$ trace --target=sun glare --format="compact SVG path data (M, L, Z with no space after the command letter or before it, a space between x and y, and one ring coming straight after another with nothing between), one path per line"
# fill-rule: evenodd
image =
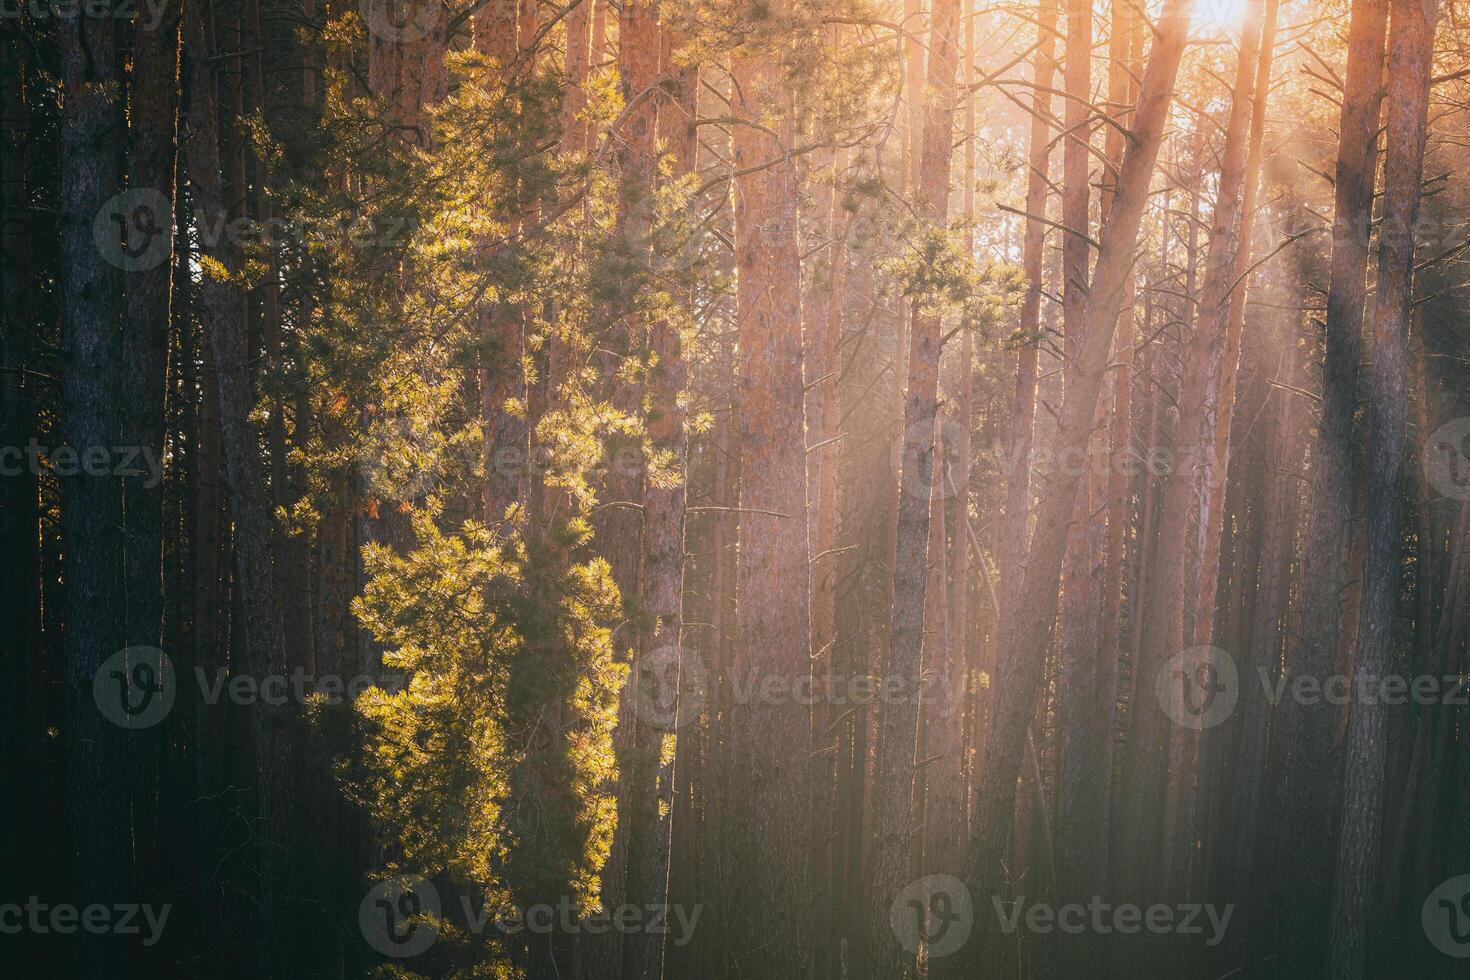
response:
M1244 19L1245 9L1250 0L1196 0L1192 23L1192 33L1197 37L1213 37L1238 30Z

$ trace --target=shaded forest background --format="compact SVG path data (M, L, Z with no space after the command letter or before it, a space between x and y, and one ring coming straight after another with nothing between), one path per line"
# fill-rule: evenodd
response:
M1470 953L1470 344L1466 323L1470 27L1455 0L571 0L84 0L0 5L0 303L0 749L11 794L0 814L0 956L21 977L1315 977L1462 976Z

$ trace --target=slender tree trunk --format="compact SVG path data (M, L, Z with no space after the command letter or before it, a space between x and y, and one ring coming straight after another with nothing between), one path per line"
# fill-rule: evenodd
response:
M1253 95L1250 128L1250 144L1245 165L1244 186L1237 246L1230 275L1225 343L1214 409L1213 461L1220 469L1209 483L1201 569L1201 584L1196 600L1194 644L1210 645L1213 641L1220 549L1238 374L1243 334L1253 236L1258 201L1265 126L1276 33L1279 0L1266 0Z
M980 805L970 843L967 876L973 896L1000 895L1000 864L1014 808L1016 781L1028 726L1042 682L1045 647L1056 615L1061 564L1078 482L1077 474L1061 470L1045 490L1028 559L1026 578L1016 619L1001 643L1008 652L998 693L979 794ZM1075 361L1076 379L1062 406L1058 437L1058 457L1085 449L1090 434L1128 273L1188 31L1191 0L1170 0L1164 9L1143 80L1132 132L1134 138L1121 166L1116 197L1101 231L1099 254L1090 289L1087 323ZM971 942L967 962L978 963L984 943Z
M1201 479L1213 471L1203 456L1210 451L1208 391L1223 352L1228 290L1235 266L1236 226L1243 191L1249 136L1248 126L1261 37L1261 0L1253 0L1242 36L1201 293L1198 320L1184 350L1173 463L1165 479L1157 549L1163 563L1152 596L1155 602L1144 647L1168 660L1187 649L1184 615L1190 511ZM1188 892L1195 847L1199 728L1180 722L1169 731L1169 771L1164 862L1169 897L1182 901ZM1151 693L1155 677L1147 668L1139 676L1136 689ZM1181 706L1191 693L1182 688L1192 680L1183 679L1169 689Z
M1345 583L1352 577L1347 566L1357 454L1354 435L1371 214L1387 8L1387 0L1355 0L1352 7L1336 169L1332 264L1326 319L1326 351L1322 374L1321 420L1313 452L1312 509L1305 536L1300 632L1286 654L1289 676L1325 677L1337 672L1341 603ZM1340 761L1339 731L1340 709L1324 702L1313 704L1286 704L1285 737L1288 753L1280 888L1284 899L1280 955L1287 974L1313 980L1324 971L1330 886L1323 872L1337 852L1339 798L1335 788L1324 802L1323 787L1337 787Z
M1041 0L1038 29L1040 33L1033 74L1034 85L1030 109L1029 157L1026 205L1027 218L1023 248L1023 270L1027 278L1027 289L1022 302L1019 327L1020 343L1012 407L1005 511L1007 548L1002 554L1003 617L1013 615L1024 572L1031 487L1030 466L1038 377L1044 249L1046 227L1044 223L1049 189L1050 127L1046 120L1052 110L1050 91L1055 73L1055 34L1057 15L1055 0Z
M808 538L796 173L788 153L793 137L792 108L778 94L785 86L780 63L752 49L732 54L732 114L742 121L733 127L736 274L737 280L740 506L735 582L734 671L756 683L773 676L792 682L810 675L810 571ZM743 973L775 979L808 975L811 969L810 840L809 783L811 738L810 715L794 703L737 702L729 719L734 791L741 794L727 839L742 869L729 919L733 952ZM769 14L783 16L783 4L774 4Z
M29 215L30 127L27 86L34 72L21 56L21 44L8 33L0 44L0 446L23 448L36 436L37 384L27 372L32 363L32 253L33 223ZM8 458L6 473L0 477L0 548L9 557L0 566L0 746L24 786L33 781L38 720L32 717L27 681L39 625L38 476L28 464L14 465ZM30 846L34 823L19 807L8 807L0 818L0 857L12 868L17 888L31 888L36 861ZM15 958L21 973L30 966L23 948Z
M941 317L937 310L927 309L917 298L912 308L899 495L889 660L883 679L890 690L901 692L885 701L881 715L875 785L870 924L874 946L872 962L876 976L899 977L909 970L897 933L890 925L890 909L903 886L914 843L910 819L919 718L919 700L930 533L931 488L942 469L934 454L936 430ZM942 229L947 223L958 61L959 0L935 0L930 33L927 96L918 192L924 220Z
M128 184L138 204L126 224L127 254L141 256L147 268L130 268L126 286L122 352L129 396L119 400L122 445L138 446L143 460L152 462L123 478L125 587L127 595L126 636L128 646L161 648L163 641L164 591L163 568L163 476L167 371L172 291L180 7L176 0L170 0L157 20L140 21L134 37L129 113ZM137 858L142 874L149 874L156 856L159 747L158 731L139 732L135 739L134 806ZM157 658L151 658L155 671L161 666Z
M643 682L643 653L628 651L636 639L631 625L642 599L640 576L644 527L641 467L627 465L640 451L636 441L612 438L604 455L608 461L594 521L599 552L608 560L631 624L618 635L619 654L630 652L634 662L627 684ZM638 760L638 721L633 710L633 697L622 697L614 742L619 764L618 821L610 856L603 869L604 902L621 903L632 876L652 877L651 865L634 870L634 864L654 861L656 821L640 820L638 808L653 798L657 759ZM656 130L658 99L647 99L626 119L618 146L617 247L639 279L649 263L656 173ZM632 0L621 7L618 40L618 70L624 103L629 105L650 87L657 76L660 47L657 11L651 0ZM599 357L606 397L616 410L636 416L642 394L641 386L623 376L624 358L634 357L648 340L647 326L619 313ZM595 939L591 945L604 950L631 945L615 932Z
M223 453L235 530L235 554L242 605L247 670L258 678L285 673L283 638L272 550L274 528L262 465L259 436L249 418L254 402L250 350L239 289L232 278L239 273L238 260L226 242L205 242L204 252L207 259L202 288L218 385ZM258 954L258 975L271 978L291 976L294 961L293 914L289 898L293 845L292 762L283 720L261 703L252 708L250 722L254 740L257 807L260 821L258 908L262 933ZM198 0L185 12L185 69L189 83L187 118L193 134L188 143L188 172L197 219L201 227L222 227L227 218L220 178L218 103L209 49L206 43L203 0Z
M1354 670L1355 681L1372 683L1388 674L1398 642L1396 625L1401 573L1403 490L1407 425L1408 335L1414 292L1414 238L1418 225L1438 0L1393 0L1389 45L1389 79L1384 204L1373 335L1374 353L1370 375L1371 428L1360 628ZM1332 977L1357 980L1373 974L1369 957L1381 952L1369 923L1379 882L1389 711L1382 698L1357 698L1352 703L1347 740L1343 827L1337 857L1329 962Z
M644 505L640 601L652 624L640 639L636 684L678 683L686 670L682 633L682 597L684 585L685 520L688 446L681 398L688 378L678 323L662 318L652 325L649 347L656 361L648 376L650 406L647 427L652 453L669 455L674 461L673 486L646 478L642 490ZM673 815L673 779L685 776L660 762L664 732L648 719L636 719L633 753L636 771L628 813L634 822L630 837L627 900L645 909L665 906L669 872L670 821ZM658 120L663 140L674 161L669 177L676 180L694 170L696 69L672 66L674 89ZM625 944L624 980L657 980L663 973L664 934L649 930L631 933ZM687 698L698 691L692 685L687 693L681 684L679 696ZM693 738L693 731L675 735L680 743Z
M121 358L121 277L115 259L99 255L93 232L94 221L120 187L121 135L114 16L88 7L60 31L63 98L61 125L61 340L68 354L62 386L62 431L67 445L84 458L115 446L119 434L118 375ZM131 831L128 788L118 775L129 770L127 732L101 713L92 698L93 681L104 661L125 648L121 486L109 466L98 476L88 467L62 480L62 525L65 544L65 679L73 897L81 908L95 901L110 904L130 893ZM100 979L113 974L106 939L83 931L73 944L75 976ZM140 668L128 659L123 677L141 679ZM118 697L130 697L125 686Z

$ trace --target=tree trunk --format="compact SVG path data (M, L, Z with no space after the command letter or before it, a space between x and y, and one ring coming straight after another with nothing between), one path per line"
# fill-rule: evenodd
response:
M1288 648L1286 668L1290 676L1326 677L1337 672L1342 592L1351 575L1347 565L1357 453L1354 434L1371 214L1387 8L1386 0L1355 0L1352 8L1336 170L1332 265L1326 317L1326 350L1322 373L1321 421L1312 455L1312 511L1305 535L1299 636ZM1291 892L1283 903L1282 962L1288 974L1309 979L1321 976L1326 964L1327 911L1332 891L1323 870L1334 860L1338 830L1339 709L1323 701L1315 704L1286 703L1285 736L1288 753L1280 888ZM1334 787L1328 800L1323 799L1323 787Z
M62 385L62 431L66 444L85 459L111 450L119 434L118 386L121 357L121 281L116 254L99 257L93 221L119 190L121 149L115 43L116 20L108 10L96 16L90 7L60 31L63 99L61 125L61 330L67 358ZM127 732L101 713L92 698L93 681L105 661L125 648L121 487L110 466L95 476L91 466L62 479L62 524L65 546L65 677L73 897L80 908L94 902L112 903L130 893L131 831L128 787L117 775L129 770ZM83 931L73 945L75 976L100 979L114 974L104 938ZM122 663L125 685L148 665ZM117 692L135 706L126 686Z
M1040 310L1043 285L1043 255L1046 232L1045 218L1049 187L1050 127L1046 121L1051 112L1050 90L1055 72L1055 34L1057 15L1055 0L1042 0L1039 15L1039 35L1033 75L1034 83L1030 111L1029 156L1026 207L1027 217L1023 250L1023 270L1028 281L1020 312L1019 335L1020 343L1012 408L1005 513L1005 549L1002 554L1003 617L1013 615L1024 573L1031 491L1030 464L1035 416L1041 330Z
M1250 128L1250 145L1245 166L1244 187L1237 247L1230 276L1225 344L1214 409L1214 460L1220 471L1210 483L1203 551L1201 559L1201 584L1196 601L1194 644L1206 646L1213 642L1221 535L1223 530L1225 497L1241 346L1245 324L1245 310L1258 198L1267 108L1274 51L1279 0L1266 0L1253 95Z
M937 310L925 309L922 297L913 302L904 419L892 609L891 645L883 682L897 695L885 699L881 716L874 795L870 925L874 946L872 962L877 976L900 977L910 969L895 930L890 927L890 911L910 866L913 831L910 821L919 712L920 674L926 603L931 488L941 469L935 450L941 315ZM934 227L945 228L948 216L949 180L953 149L952 133L957 94L959 0L937 0L931 17L927 95L918 192L922 217Z
M808 541L796 173L792 160L785 156L793 137L792 108L778 95L785 83L778 61L749 49L732 54L732 115L744 121L733 126L736 272L737 276L740 505L735 582L734 672L757 683L771 677L791 683L810 675L810 572ZM730 721L733 791L740 794L727 837L739 872L728 919L740 972L776 979L809 975L811 948L809 866L811 717L798 704L735 700ZM781 17L784 5L775 4L769 14Z
M1396 615L1400 590L1403 504L1402 486L1406 452L1408 363L1408 333L1414 293L1414 243L1419 213L1438 0L1393 0L1389 45L1389 87L1384 202L1374 324L1374 354L1370 374L1371 430L1360 622L1354 680L1375 682L1388 675L1398 643ZM1356 698L1352 703L1347 740L1343 826L1337 857L1329 962L1332 977L1359 980L1379 971L1369 955L1379 953L1369 921L1379 881L1389 710L1381 697Z
M647 426L651 452L673 458L675 484L669 487L646 477L642 490L644 505L640 602L651 623L640 639L637 669L642 672L631 682L643 685L678 683L686 670L682 631L688 445L685 430L685 413L679 401L688 380L678 323L662 318L652 325L649 347L656 362L648 377L650 404ZM644 909L666 905L669 870L670 822L673 815L673 780L686 775L660 763L665 730L646 719L636 719L633 752L635 775L629 782L633 797L628 803L631 820L627 892L628 901ZM658 120L664 142L674 160L669 178L676 180L692 172L696 149L694 120L697 73L694 68L671 66L675 87ZM623 974L626 980L657 980L663 973L664 934L646 930L627 936ZM691 733L675 735L680 744L693 737Z
M25 213L29 202L30 126L27 85L34 72L21 56L21 46L9 37L0 46L0 447L25 447L37 434L37 381L26 372L32 366L32 219ZM36 654L40 614L38 542L39 531L38 476L28 465L12 466L8 457L6 472L0 479L0 548L9 559L0 564L0 747L19 776L19 785L31 785L40 720L32 717L28 689L29 665ZM29 844L36 821L17 807L8 807L0 821L0 857L12 867L17 888L31 888L37 861ZM30 966L23 948L15 959L22 973Z
M209 318L209 330L218 387L223 453L229 488L230 513L234 520L236 565L244 616L245 666L257 679L285 672L283 639L272 551L274 528L262 466L259 436L249 418L255 401L250 364L252 359L238 284L239 262L226 241L205 242L202 295ZM293 805L291 798L291 762L285 720L263 703L252 707L249 721L254 739L257 806L260 823L258 902L261 932L257 973L264 978L290 976L295 952L289 886L292 866ZM212 62L205 38L204 0L197 0L186 12L184 72L189 82L187 118L193 134L188 143L188 173L197 221L201 227L224 227L226 212L220 178L218 107Z
M1016 618L1002 642L1007 655L995 708L980 787L980 805L970 843L967 876L973 896L1000 895L1000 864L1014 808L1016 778L1029 722L1042 681L1045 649L1058 606L1057 585L1079 478L1063 468L1044 491L1027 564L1026 578ZM1076 359L1076 380L1062 405L1057 458L1085 449L1090 434L1128 273L1188 31L1191 0L1171 0L1164 9L1142 85L1132 132L1134 138L1121 166L1116 197L1101 231L1099 253L1089 293L1087 324ZM970 962L978 963L984 943L971 942Z

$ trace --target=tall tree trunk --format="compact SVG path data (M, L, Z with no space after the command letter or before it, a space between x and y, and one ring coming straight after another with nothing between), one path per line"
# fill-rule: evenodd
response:
M1098 477L1093 468L1096 429L1088 440L1081 482L1068 529L1062 579L1058 697L1059 756L1056 801L1056 873L1060 901L1078 901L1101 892L1107 865L1107 791L1110 777L1104 768L1106 734L1101 713L1097 590L1093 575L1093 497ZM1067 0L1066 89L1063 195L1062 288L1064 345L1067 355L1063 381L1068 390L1077 382L1077 357L1088 314L1091 134L1095 120L1091 109L1093 12L1092 0ZM1062 935L1058 943L1059 955L1051 965L1062 975L1076 975L1095 959L1088 935Z
M1245 324L1245 308L1259 189L1271 71L1274 55L1279 0L1266 0L1253 95L1250 128L1250 144L1245 165L1244 186L1237 246L1230 275L1225 343L1214 410L1213 460L1220 469L1209 483L1201 567L1201 584L1196 601L1194 644L1210 645L1213 641L1221 537L1224 523L1224 507L1241 347Z
M753 50L739 50L731 56L732 114L742 121L733 126L736 273L737 279L740 505L735 582L734 672L757 683L772 677L792 682L810 675L810 571L808 542L796 173L788 154L793 138L792 108L779 94L786 85L779 61ZM736 701L730 719L733 787L742 797L731 816L730 852L744 870L728 919L740 972L774 979L809 975L811 948L809 869L811 815L809 811L811 731L809 714L793 704ZM783 16L784 4L771 5L770 16Z
M1290 676L1324 677L1339 672L1338 651L1344 586L1352 576L1347 566L1357 454L1354 434L1371 215L1387 10L1386 0L1355 0L1352 7L1336 169L1332 264L1326 316L1326 348L1322 374L1321 419L1313 452L1312 509L1305 536L1299 636L1288 646L1286 667ZM1340 709L1323 701L1315 704L1287 703L1284 735L1288 753L1281 873L1283 929L1280 951L1286 972L1312 980L1324 971L1330 888L1323 870L1336 856L1339 799L1335 787L1325 802L1322 788L1338 786Z
M163 476L168 346L171 321L178 96L179 4L170 0L157 20L140 20L134 38L129 113L128 190L139 202L126 224L127 254L144 258L148 267L128 269L122 351L130 395L119 402L123 445L138 447L147 466L123 476L124 558L127 645L159 648L163 642L164 591L163 568ZM157 854L158 732L139 732L135 743L134 804L139 868L149 869Z
M1393 0L1389 45L1389 81L1384 194L1369 393L1372 416L1360 622L1354 672L1358 691L1388 674L1396 651L1404 505L1402 484L1406 453L1409 324L1414 292L1414 239L1418 226L1438 0ZM1351 706L1347 740L1343 825L1337 856L1329 962L1331 976L1358 980L1378 972L1369 955L1379 953L1369 921L1379 882L1389 711L1383 699L1358 697Z
M636 280L642 280L650 259L656 168L656 131L658 99L644 96L659 73L660 29L653 0L632 0L621 7L618 40L618 72L625 105L644 98L623 123L617 156L617 246ZM619 655L631 655L634 661L627 684L641 683L645 669L643 653L629 651L637 638L631 625L641 602L640 573L644 534L643 483L638 468L626 464L639 450L636 440L610 439L605 456L609 461L599 495L599 508L594 517L598 550L609 563L629 617L630 628L619 634ZM649 866L633 871L634 864L653 861L657 821L640 820L639 811L653 797L656 759L638 760L638 722L631 697L622 697L614 742L619 764L618 822L610 855L603 874L604 902L621 903L632 875L651 876ZM623 375L624 359L635 357L648 338L647 326L618 310L599 359L606 396L616 410L636 416L642 393L640 386ZM593 941L598 948L628 945L614 932Z
M272 549L274 527L263 471L259 436L249 418L255 400L250 365L252 358L237 277L240 263L226 241L204 242L203 292L218 388L223 451L235 537L236 572L242 601L246 667L256 678L285 673L284 646ZM269 978L290 976L294 959L294 914L289 901L293 843L292 762L284 720L262 703L251 708L250 723L255 748L254 775L260 828L257 849L260 877L257 897L261 934L258 950L258 975ZM187 119L193 134L188 143L188 172L197 221L201 227L224 227L226 212L220 178L218 107L213 61L206 41L204 0L197 0L185 11L185 76L188 80Z
M1029 153L1026 207L1027 217L1023 247L1023 268L1028 286L1022 302L1018 334L1020 343L1012 404L1004 536L1007 548L1002 554L1003 617L1014 614L1024 572L1031 487L1030 466L1038 379L1045 224L1049 186L1050 137L1051 89L1055 73L1055 45L1057 12L1055 0L1041 0L1030 112Z
M1000 895L1000 865L1014 808L1016 779L1029 723L1043 677L1044 651L1056 615L1061 564L1079 478L1063 467L1048 485L1043 495L1017 615L1001 645L1007 651L981 779L979 807L969 849L967 876L973 896ZM1099 252L1089 294L1087 322L1076 358L1076 379L1063 404L1059 425L1057 459L1085 449L1092 427L1128 273L1188 31L1191 0L1171 0L1164 8L1143 81L1132 130L1133 140L1120 168L1117 192L1101 232ZM970 962L978 962L984 943L971 943Z
M1161 571L1150 597L1154 603L1143 648L1166 661L1186 650L1185 599L1190 511L1201 479L1213 471L1202 456L1210 451L1208 391L1223 354L1227 295L1235 266L1236 226L1242 196L1249 139L1249 122L1261 33L1261 0L1253 0L1242 36L1204 272L1198 319L1184 349L1173 462L1165 480L1157 546ZM1195 815L1200 727L1177 720L1169 732L1169 772L1163 864L1168 895L1182 902L1188 890L1196 837ZM1148 694L1154 690L1155 672L1144 665L1135 688ZM1170 686L1171 696L1183 706L1190 677Z
M7 31L0 43L0 446L22 448L36 435L37 413L36 380L29 375L34 350L32 312L32 220L29 215L30 125L27 85L34 73L22 58L18 32ZM15 466L7 453L4 476L0 476L0 548L7 557L0 568L0 748L25 786L31 784L39 719L31 718L27 680L39 630L38 475L26 464ZM18 887L31 888L35 858L30 845L34 825L19 807L8 807L0 821L0 859L9 863ZM30 965L22 949L15 959L21 972Z
M121 279L116 256L100 256L93 232L95 219L120 188L121 131L114 18L110 10L85 9L60 31L63 92L61 128L61 339L68 356L62 386L62 431L66 444L85 459L116 445L119 434L118 386L121 357ZM127 785L118 776L129 769L127 732L98 711L91 692L102 663L125 648L121 486L109 465L99 475L89 466L62 480L62 523L65 546L65 676L73 898L80 907L96 902L111 904L130 893L131 826ZM75 976L100 980L115 973L104 938L82 931L73 947ZM124 678L141 678L142 663L123 663ZM132 698L124 686L118 697Z
M935 450L941 316L918 299L913 303L904 418L889 659L883 682L898 693L885 701L881 715L874 797L870 924L874 946L872 961L876 976L899 977L907 972L905 955L890 924L890 912L910 864L914 833L910 821L918 722L930 527L931 486L941 469ZM946 227L957 89L959 0L937 0L932 13L920 178L917 188L923 218L938 229Z
M688 378L678 323L662 317L651 326L650 352L656 361L648 376L650 403L647 427L651 452L673 459L673 486L646 478L642 490L644 504L641 583L642 613L652 621L639 640L636 684L679 683L695 664L686 664L682 636L682 599L684 584L685 522L688 449L684 410L679 402ZM630 836L627 899L642 908L662 908L667 900L674 779L685 779L685 774L660 763L664 731L648 719L636 719L633 758L637 773L630 783L629 813L634 823ZM670 65L673 89L658 118L660 132L673 160L669 178L676 180L692 172L696 147L694 122L697 69ZM624 977L628 980L657 980L663 973L664 934L646 930L630 934L625 946ZM690 697L698 688L680 686L680 697ZM680 744L695 737L693 731L675 736ZM679 712L679 720L693 720Z

